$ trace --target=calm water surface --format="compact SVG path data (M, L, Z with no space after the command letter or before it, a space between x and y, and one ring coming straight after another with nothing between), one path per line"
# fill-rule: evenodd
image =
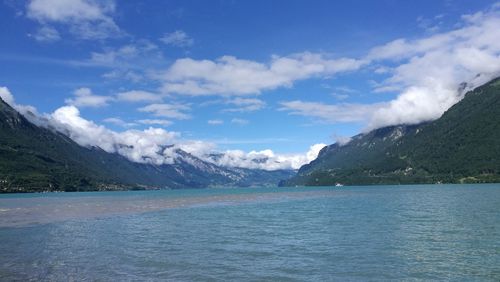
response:
M163 280L184 281L201 280L276 281L427 280L500 281L500 184L486 185L444 185L298 188L263 189L222 189L132 192L65 193L0 195L0 281L46 280L53 281L86 280L94 281Z

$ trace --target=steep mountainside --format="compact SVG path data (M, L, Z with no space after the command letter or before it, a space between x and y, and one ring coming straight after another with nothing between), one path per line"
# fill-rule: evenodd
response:
M301 168L296 177L282 183L282 185L331 185L336 183L351 184L387 184L410 183L429 183L444 182L451 183L474 182L500 182L500 77L466 94L465 98L445 112L438 120L424 124L408 126L394 126L378 129L368 133L356 136L346 145L333 144L323 149L316 160Z
M203 161L181 150L176 151L178 156L175 160L174 164L157 166L132 162L120 155L107 153L99 148L86 148L79 145L63 134L39 127L31 123L24 117L0 99L0 192L22 192L59 190L68 191L143 189L170 188L200 188L214 186L238 186L275 185L279 180L291 177L294 173L290 171L267 171L223 168L208 162Z

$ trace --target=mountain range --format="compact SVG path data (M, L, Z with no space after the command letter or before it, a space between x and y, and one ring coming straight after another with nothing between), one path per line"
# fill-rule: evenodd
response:
M322 149L316 159L310 163L301 167L296 176L280 184L284 186L303 186L346 184L353 185L378 184L446 183L467 183L500 182L500 77L467 93L463 99L449 109L438 119L434 121L415 125L402 125L385 127L355 136L346 144L335 143Z
M175 149L176 157L172 164L154 165L155 164L133 162L118 154L109 153L97 147L82 147L64 134L58 131L35 125L6 103L0 99L0 192L75 191L180 188L231 187L276 186L280 180L289 178L296 173L291 170L282 170L270 171L255 169L222 167L210 162L202 160L180 149Z
M274 186L306 186L343 184L350 185L387 184L500 182L500 77L467 93L463 99L449 109L438 120L414 125L399 125L380 128L354 136L349 142L332 144L322 149L315 160L301 167L299 171L285 170L270 171L255 169L224 167L215 164L221 154L215 153L204 160L172 146L176 156L171 164L158 165L133 162L121 155L107 152L97 147L80 146L65 134L54 129L35 125L0 98L0 192L79 191L141 189L228 187ZM255 162L263 161L256 158Z

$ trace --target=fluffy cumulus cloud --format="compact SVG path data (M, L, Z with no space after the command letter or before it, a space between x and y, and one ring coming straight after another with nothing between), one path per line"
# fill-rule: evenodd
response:
M422 39L414 40L399 39L382 46L373 49L369 56L374 60L387 60L400 63L392 70L390 77L382 83L382 87L388 87L394 89L402 89L401 94L385 106L374 112L373 118L368 125L368 129L389 125L405 123L412 124L435 119L441 116L443 112L462 99L466 91L478 86L500 75L500 28L500 12L497 5L489 10L470 15L463 16L462 26L452 31L436 34Z
M66 99L65 102L70 105L73 105L79 107L100 107L107 106L109 102L113 100L113 97L107 96L102 96L93 94L92 90L88 88L80 88L74 91L74 97Z
M295 81L318 76L325 76L359 69L366 61L346 58L330 59L321 54L305 52L284 57L273 56L270 62L264 63L241 59L231 56L224 56L214 61L210 60L196 60L189 58L177 59L162 76L164 92L195 96L206 95L220 95L225 96L258 94L265 90L271 90L280 87L291 87Z
M77 37L84 39L102 39L119 36L122 33L110 15L115 11L115 3L111 0L95 1L97 0L30 0L27 6L27 16L32 19L38 21L42 26L34 37L38 40L45 39L55 40L59 39L59 34L53 26L55 24L68 27L70 33Z
M299 169L301 166L310 162L316 158L320 150L326 146L325 144L316 144L311 146L305 154L275 154L272 150L252 151L247 153L240 150L228 150L222 153L216 160L211 160L215 163L222 166L231 167L237 167L268 170L289 169Z
M170 145L174 143L179 134L175 132L169 132L163 129L157 128L150 128L143 130L128 130L121 132L116 132L81 117L79 110L74 106L66 106L58 109L52 114L45 116L48 125L67 135L80 145L90 147L98 147L110 153L118 153L126 157L132 161L141 163L166 164L172 163L175 157L170 154L163 154L166 145Z

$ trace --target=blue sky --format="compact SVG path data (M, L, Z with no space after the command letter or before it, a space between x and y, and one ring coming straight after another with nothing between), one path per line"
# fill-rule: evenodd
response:
M35 106L39 115L54 117L53 113L62 107L76 107L79 111L78 116L115 132L161 128L168 132L177 134L177 139L204 142L220 150L259 151L269 149L278 154L306 153L313 144L329 144L372 128L400 123L413 123L434 119L463 96L456 91L460 82L466 81L473 86L498 74L497 66L480 66L457 59L459 54L469 54L493 64L498 57L497 45L491 40L484 45L483 38L469 33L474 27L487 34L495 33L491 26L498 18L498 5L493 1L461 1L455 0L433 1L144 1L43 0L21 1L4 0L0 6L0 85L15 97L15 104ZM440 75L440 64L431 67L432 57L451 60L441 64L454 67ZM477 72L483 75L481 80L473 81Z

